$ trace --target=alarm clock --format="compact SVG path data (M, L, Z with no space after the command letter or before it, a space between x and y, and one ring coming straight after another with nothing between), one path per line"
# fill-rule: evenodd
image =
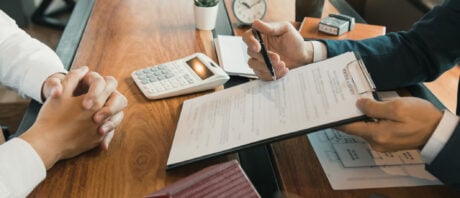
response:
M267 8L267 4L266 0L233 0L232 8L234 15L239 22L243 25L251 25L255 19L262 19L265 15Z

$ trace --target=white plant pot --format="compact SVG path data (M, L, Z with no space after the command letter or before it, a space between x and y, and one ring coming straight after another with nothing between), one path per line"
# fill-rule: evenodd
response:
M212 7L201 7L194 5L194 9L195 23L197 29L202 30L210 30L214 29L216 22L217 15L218 9L218 3L216 6Z

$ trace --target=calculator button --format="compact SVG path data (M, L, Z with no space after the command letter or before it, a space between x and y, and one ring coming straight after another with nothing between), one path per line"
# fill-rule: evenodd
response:
M171 88L171 84L166 80L164 81L161 82L161 83L165 89L170 89Z
M149 82L155 82L159 80L155 77L150 77L149 80Z
M141 70L139 70L134 73L138 76L144 75L143 74L145 73Z
M191 78L190 75L185 75L184 77L186 81L190 84L194 82L194 79Z
M178 80L177 81L182 85L186 84L186 80L181 77L176 79Z
M170 82L171 86L174 88L175 88L179 87L179 83L176 81L172 81L174 82Z
M179 81L179 84L182 86L189 84L185 81Z
M175 83L178 82L178 78L169 78L169 82L171 83Z
M163 86L160 84L161 83L157 81L157 82L150 83L148 86L150 86L147 88L151 89L154 89L158 87L159 86Z
M143 83L141 84L145 84L149 83L149 80L146 79L141 81Z

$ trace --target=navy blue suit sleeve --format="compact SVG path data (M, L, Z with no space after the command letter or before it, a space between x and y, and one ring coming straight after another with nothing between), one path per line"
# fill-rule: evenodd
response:
M355 41L348 40L344 41L328 40L322 41L327 45L328 57L332 57L348 51L355 51L360 54L370 73L378 89L393 89L433 80L460 61L460 1L456 0L451 0L445 4L434 9L417 22L410 31L406 32L390 33L386 35L370 39Z
M441 151L436 157L430 164L426 166L426 169L446 184L454 186L460 189L460 171L458 171L460 164L460 126L458 125L446 144Z
M408 86L422 82L434 80L441 74L455 65L460 62L460 0L450 0L441 6L435 8L414 25L410 31L406 32L391 33L387 35L365 40L357 41L344 41L324 40L328 51L328 57L332 57L348 51L355 51L359 53L363 59L378 89L391 89ZM445 183L453 186L460 187L460 171L457 170L460 165L460 124L441 151L430 164L425 168Z

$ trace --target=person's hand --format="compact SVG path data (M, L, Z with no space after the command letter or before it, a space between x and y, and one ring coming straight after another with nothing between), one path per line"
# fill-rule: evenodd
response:
M111 84L117 84L116 80L112 77L103 77L94 72L89 72L79 83L74 93L75 96L86 94L81 105L81 106L89 110L94 103L105 103L105 105L94 114L93 117L94 122L101 125L97 130L100 134L107 134L101 145L102 149L107 149L113 135L114 130L121 122L124 115L122 111L127 105L127 99L120 93L117 90L112 93L107 101L98 101L97 98L99 94L104 91L104 86ZM44 101L51 95L51 91L58 95L62 92L62 88L61 81L65 78L65 74L61 73L57 73L50 76L45 82L42 89L42 97Z
M79 95L75 92L81 84L85 77L91 74L86 66L79 68L70 70L69 74L61 81L61 89L52 89L49 96L43 105L34 124L20 137L29 143L36 151L42 159L47 169L51 167L59 160L73 157L98 145L110 134L102 134L96 130L101 125L93 121L93 115L101 109L105 108L116 88L116 81L97 81L91 82L92 86L103 91L97 91L98 95L92 98L93 102L85 108L81 105L88 94Z
M59 94L62 92L62 88L61 81L65 78L66 74L62 73L56 73L54 74L53 74L46 79L42 87L41 95L42 101L46 101L46 99L50 97L52 93L52 90L55 94Z
M274 23L266 23L259 20L255 20L252 26L252 28L259 31L264 39L264 43L267 48L269 56L271 60L276 73L277 79L285 75L288 71L290 69L312 62L311 53L299 32L288 22ZM265 80L273 80L266 66L263 58L260 52L261 46L253 34L251 29L243 34L243 41L248 45L248 55L251 57L248 62L249 65L260 79Z
M442 112L428 101L413 97L403 97L398 99L382 102L377 101L370 99L359 99L356 106L365 114L370 117L378 119L378 122L357 122L338 127L338 129L352 135L356 135L366 139L374 150L382 152L419 148L426 144L426 143L436 128L442 117Z

